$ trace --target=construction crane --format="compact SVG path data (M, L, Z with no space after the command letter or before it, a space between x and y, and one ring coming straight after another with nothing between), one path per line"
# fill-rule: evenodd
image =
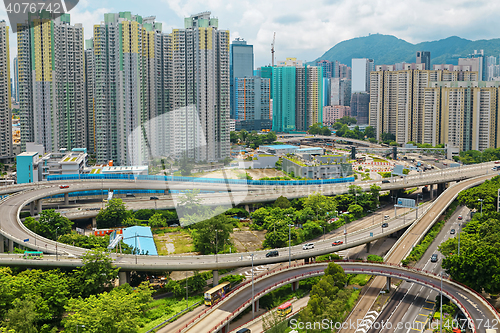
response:
M274 68L274 58L275 48L274 50L275 42L275 38L276 32L274 32L273 39L273 41L271 45L272 46L271 50L272 58L272 65Z

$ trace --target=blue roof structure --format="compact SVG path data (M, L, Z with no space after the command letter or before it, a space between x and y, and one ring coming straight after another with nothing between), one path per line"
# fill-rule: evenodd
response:
M123 230L123 241L128 245L134 248L137 247L139 254L158 255L156 247L150 227L134 226L133 227L125 228Z
M261 147L267 147L275 149L289 149L293 148L297 149L299 147L292 145L265 145Z

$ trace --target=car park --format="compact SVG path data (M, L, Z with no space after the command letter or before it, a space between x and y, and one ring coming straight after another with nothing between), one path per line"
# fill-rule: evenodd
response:
M387 228L388 227L388 223L383 223L382 226L382 228Z
M276 250L275 250L268 252L266 255L266 257L274 257L279 256L279 252Z
M438 261L438 257L437 254L432 254L431 258L431 262L436 262Z
M313 249L314 248L314 244L312 243L308 243L303 245L303 250Z
M455 229L451 229L450 232L450 234L455 234Z
M61 189L69 188L69 185L61 185L59 186L60 188Z
M332 242L332 246L338 246L343 244L343 241L339 240Z

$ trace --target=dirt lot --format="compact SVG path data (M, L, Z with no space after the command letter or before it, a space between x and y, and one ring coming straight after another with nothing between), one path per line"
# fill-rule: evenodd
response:
M280 170L270 169L250 169L248 170L244 170L255 180L257 180L266 177L283 177L287 175Z
M265 231L260 231L250 230L250 227L245 226L240 229L235 230L232 235L232 240L238 251L239 252L249 252L254 251L262 248L262 243L265 237Z

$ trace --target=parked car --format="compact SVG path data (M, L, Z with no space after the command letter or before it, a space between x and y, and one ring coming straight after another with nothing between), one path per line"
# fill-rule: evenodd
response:
M126 193L126 197L135 197L135 194L131 193Z
M384 220L386 220L390 219L390 216L388 215L384 215Z
M239 329L236 333L251 333L251 330L247 328L241 328L243 329Z
M432 254L431 258L431 262L436 262L438 261L438 257L437 254Z
M151 196L150 199L151 200L159 200L159 198L155 196Z
M175 223L175 224L168 225L171 227L179 227L179 224Z
M343 244L343 241L339 240L335 241L332 243L332 246L338 246Z
M69 188L69 185L61 185L59 186L60 188L61 189Z
M388 223L383 223L382 226L382 228L387 228L388 227Z
M312 243L308 243L303 245L303 250L313 249L314 248L314 244Z
M266 257L274 257L279 256L279 252L276 250L275 250L268 252L266 255Z
M382 183L390 183L390 180L382 180Z
M450 232L450 234L455 234L455 229L451 229Z
M462 215L459 215L458 218L458 220L462 220L463 219Z

